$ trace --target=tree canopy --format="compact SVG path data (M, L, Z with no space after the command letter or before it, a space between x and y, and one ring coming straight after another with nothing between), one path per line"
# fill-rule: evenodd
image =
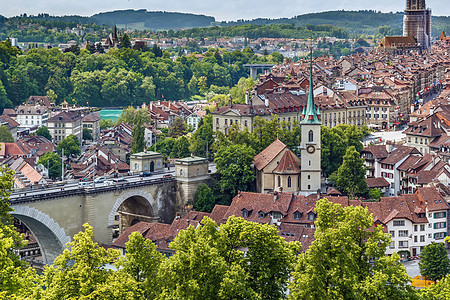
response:
M1 125L0 128L0 142L5 143L13 143L14 141L14 140L13 136L9 130L5 125Z
M431 242L431 244L426 245L421 252L421 259L419 265L421 275L426 277L431 280L436 281L441 279L450 273L450 259L448 258L448 254L444 244L442 243Z
M50 133L47 127L46 126L42 126L38 128L35 134L38 136L40 136L44 137L50 141L52 141L52 138Z
M57 152L61 157L62 155L62 151L64 148L64 155L68 157L70 155L79 155L81 151L79 142L76 136L72 134L71 134L58 143L57 148Z
M416 299L417 295L409 283L411 279L399 261L399 256L395 253L390 256L385 256L385 252L390 242L390 235L383 232L382 226L373 227L373 216L368 213L368 209L361 206L353 206L343 207L339 204L334 204L326 199L322 199L317 202L315 210L318 216L315 222L316 230L314 236L316 241L304 252L299 255L295 271L293 273L293 281L290 287L290 299Z

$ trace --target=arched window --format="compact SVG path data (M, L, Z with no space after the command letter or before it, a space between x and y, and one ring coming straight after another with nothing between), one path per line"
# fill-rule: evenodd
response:
M309 142L313 142L313 132L314 131L310 130L308 135L309 137Z
M281 178L282 177L278 176L278 187L282 186L281 185Z
M311 185L308 185L308 190L310 190L311 189Z
M291 185L291 178L289 175L288 180L288 186L290 189Z

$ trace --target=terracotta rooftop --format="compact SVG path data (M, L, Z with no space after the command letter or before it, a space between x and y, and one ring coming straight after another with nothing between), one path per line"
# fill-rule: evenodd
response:
M260 170L264 169L277 155L287 148L287 146L279 140L277 139L271 144L261 152L255 156L254 160L254 164L257 169Z

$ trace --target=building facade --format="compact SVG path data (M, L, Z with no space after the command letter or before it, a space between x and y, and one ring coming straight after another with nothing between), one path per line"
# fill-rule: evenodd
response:
M416 38L418 44L422 49L426 49L430 47L431 43L431 10L426 8L425 0L406 0L406 7L403 24L403 36L408 37L412 37Z

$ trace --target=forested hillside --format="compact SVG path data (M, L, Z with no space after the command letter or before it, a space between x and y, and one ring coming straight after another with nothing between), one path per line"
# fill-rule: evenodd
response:
M136 29L141 29L139 30L148 29L156 30L163 29L179 29L210 26L215 20L214 18L209 16L184 13L157 11L148 11L143 9L141 10L123 10L100 13L92 16L90 20L98 24L106 24L110 26L118 25L118 27Z
M223 26L231 26L247 24L259 25L280 24L293 24L297 26L304 26L308 24L319 25L327 24L343 28L350 34L374 35L378 33L378 28L381 26L389 27L389 34L398 35L402 35L403 17L403 12L389 13L383 13L372 10L356 11L345 11L331 11L299 15L292 18L268 19L261 18L250 20L240 20L233 22L223 22L218 25ZM432 21L433 35L438 35L443 30L450 32L450 17L434 16Z
M8 41L0 42L0 112L5 108L20 104L31 95L47 95L58 104L66 99L69 103L73 103L102 107L137 105L158 99L179 100L213 91L222 94L228 94L230 90L241 78L249 76L243 64L263 62L280 63L284 58L277 52L261 57L256 56L251 49L247 48L242 51L222 52L212 49L203 54L204 58L200 61L196 56L182 56L173 61L167 51L163 51L157 46L137 50L125 47L112 49L105 53L96 52L93 48L80 50L76 45L64 53L56 48L49 49L39 48L30 49L27 53L21 52Z

